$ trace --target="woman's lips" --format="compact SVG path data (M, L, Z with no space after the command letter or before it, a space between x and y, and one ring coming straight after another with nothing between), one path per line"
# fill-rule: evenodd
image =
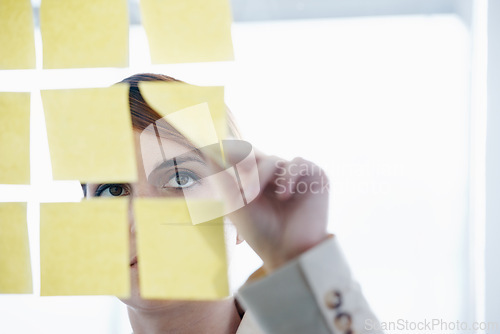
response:
M130 267L136 267L137 265L137 256L134 256L130 262Z

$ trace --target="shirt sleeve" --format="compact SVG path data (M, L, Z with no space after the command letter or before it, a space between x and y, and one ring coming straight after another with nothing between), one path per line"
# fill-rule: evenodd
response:
M365 333L376 334L383 333L379 328L378 321L363 296L359 284L354 281L350 270L338 244L336 237L332 237L291 261L268 276L253 282L245 284L238 292L238 298L242 305L250 310L265 333L270 334L311 333L323 334L334 333L354 334Z

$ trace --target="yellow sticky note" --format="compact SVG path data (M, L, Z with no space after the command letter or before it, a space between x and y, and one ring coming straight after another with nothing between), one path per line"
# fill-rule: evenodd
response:
M127 0L63 0L42 0L40 10L40 23L43 45L43 67L47 69L62 68L105 67L128 67L128 26L129 22Z
M141 0L141 17L147 34L152 62L156 64L167 63L181 63L198 62L225 61L234 59L231 35L231 26L232 18L228 0L189 0L175 1L153 0Z
M134 182L137 178L133 135L128 103L128 85L115 85L108 88L81 89L67 90L49 90L41 92L45 114L53 174L54 180L68 180L75 179L84 182Z
M139 88L141 93L147 103L182 133L195 144L200 147L225 139L227 135L226 108L224 100L224 87L217 86L209 87L201 87L178 82L139 82ZM215 129L216 137L214 137L214 130Z
M33 69L36 65L36 61L34 39L34 26L32 10L30 0L0 0L0 69Z
M195 198L184 192L184 196L189 213L192 224L195 225L203 223L219 223L223 221L219 220L213 221L214 219L218 219L224 217L224 204L222 201L208 200L204 200L199 198Z
M0 92L0 184L30 184L30 179L30 93L12 93Z
M229 295L227 273L227 263L222 220L196 225L192 225L186 202L182 199L137 199L134 203L140 288L142 298L157 299L208 300L223 298Z
M165 120L180 132L197 147L201 147L218 142L218 137L216 132L215 125L210 113L207 103L202 103L171 113L164 117Z
M0 203L0 293L4 293L25 294L32 293L32 278L26 212L26 203Z
M127 298L130 294L130 275L128 209L128 199L124 198L115 199L93 200L76 203L41 203L40 218L41 296L61 295L113 295Z

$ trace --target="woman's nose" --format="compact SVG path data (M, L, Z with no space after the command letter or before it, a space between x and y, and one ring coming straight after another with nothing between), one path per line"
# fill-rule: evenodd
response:
M142 183L141 183L133 185L132 190L132 194L134 198L145 198L156 197L160 196L160 193L158 189L154 186L146 182Z
M146 183L140 183L132 185L132 196L129 197L130 201L129 206L129 213L128 211L130 231L131 235L135 235L135 223L133 205L134 207L134 198L149 198L162 196L160 192L156 187L149 184L150 183L144 182Z
M133 205L133 199L131 196L130 198L128 212L128 218L130 234L133 236L135 235L135 223Z

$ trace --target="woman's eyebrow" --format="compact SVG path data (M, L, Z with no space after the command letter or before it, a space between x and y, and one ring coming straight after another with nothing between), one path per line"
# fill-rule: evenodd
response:
M179 165L187 162L191 162L194 161L206 166L207 165L205 161L199 157L195 155L181 155L181 156L173 158L174 159L165 160L160 163L154 168L153 172L160 169L175 167L175 165Z
M207 165L205 161L200 157L196 155L190 154L186 154L167 160L165 160L157 164L157 165L149 175L147 178L150 183L153 177L153 180L155 175L159 171L163 169L169 169L173 167L176 168L176 174L177 172L177 166L187 162L196 162L201 164L205 166Z
M196 155L190 155L192 154L188 155L182 155L178 157L172 158L174 159L165 160L157 164L157 165L149 175L147 178L150 183L152 179L157 172L163 169L168 169L174 167L176 168L177 166L187 162L196 162L201 164L204 166L208 165L207 164L202 158Z

